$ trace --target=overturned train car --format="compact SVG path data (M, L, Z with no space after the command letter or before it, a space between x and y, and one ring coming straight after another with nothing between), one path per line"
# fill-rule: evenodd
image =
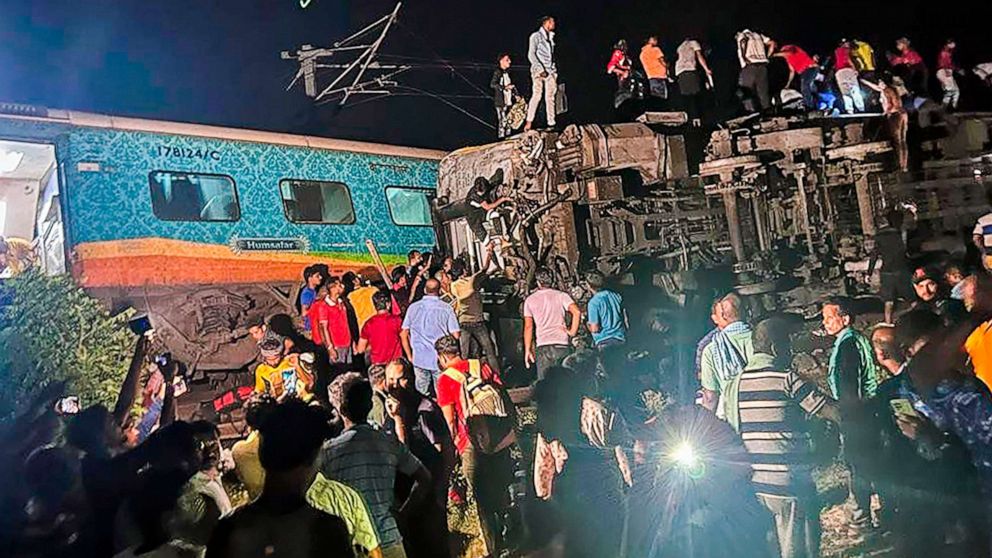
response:
M696 290L733 288L765 307L811 311L820 295L854 285L844 266L865 257L885 213L894 205L910 208L917 215L917 226L964 249L975 219L989 209L985 193L992 165L989 141L990 115L960 115L914 128L916 171L899 172L882 117L838 118L781 117L732 121L709 134L684 126L683 114L650 113L633 123L572 125L560 133L531 131L496 144L458 150L441 159L438 183L439 235L456 251L480 258L479 240L465 224L467 194L480 176L490 182L492 197L508 196L513 204L486 217L502 235L506 274L520 293L526 292L535 266L548 266L557 272L562 286L579 285L578 271L593 268L625 278L627 284L645 280L665 290L676 305Z

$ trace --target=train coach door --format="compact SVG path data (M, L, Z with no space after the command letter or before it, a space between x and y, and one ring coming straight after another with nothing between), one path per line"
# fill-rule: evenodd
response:
M64 273L66 269L63 222L60 201L60 179L54 145L45 143L37 143L0 139L0 232L8 246L8 259L6 269L0 272L6 275L14 274L35 263L48 274Z

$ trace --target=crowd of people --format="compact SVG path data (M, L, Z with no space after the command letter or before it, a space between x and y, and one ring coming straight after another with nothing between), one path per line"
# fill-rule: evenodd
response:
M737 95L744 113L763 113L785 107L826 114L882 113L891 118L893 131L899 133L907 114L922 110L931 97L931 74L941 90L938 99L944 110L953 111L959 107L961 95L959 81L967 72L956 60L957 41L948 38L929 64L906 37L898 38L892 50L880 58L871 44L861 39L841 39L830 53L812 54L796 44L782 44L759 32L745 28L734 36L740 69L737 81ZM714 88L714 72L699 37L686 37L677 48L673 66L660 48L658 36L649 36L644 40L635 60L624 38L616 42L606 65L606 73L618 79L614 103L616 109L631 99L647 99L656 110L674 107L685 111L696 126L702 123L705 92ZM555 129L558 115L566 110L566 103L558 92L559 80L555 38L556 20L546 15L529 40L527 57L531 79L531 94L526 103L510 77L511 56L507 52L499 55L491 83L497 116L499 138L507 137L522 125L524 130L531 130L542 100L545 106L547 127ZM988 87L992 87L992 63L977 64L970 72ZM779 59L787 75L782 83L773 78L772 64ZM669 104L676 90L681 98L677 104Z
M787 315L749 316L747 301L733 292L716 297L709 309L713 328L697 342L695 365L675 372L698 382L698 405L680 405L664 395L677 380L644 363L624 298L602 272L586 271L581 290L564 292L550 269L536 269L533 289L520 301L521 337L500 339L490 330L482 298L493 248L476 270L460 259L409 251L406 266L333 276L325 264L303 270L295 315L253 316L246 331L259 350L252 383L234 391L244 402L246 435L225 451L215 423L175 420L180 365L167 358L131 362L145 377L129 374L114 410L94 405L78 411L64 405L61 383L49 385L16 417L3 423L2 464L10 479L0 494L0 543L16 557L57 556L175 557L180 556L449 556L454 545L447 518L452 505L474 510L485 555L496 557L554 548L567 557L672 556L819 556L822 505L813 478L814 467L840 454L849 472L851 528L889 531L898 555L992 555L989 505L992 500L992 280L988 256L973 267L957 261L923 261L907 249L903 214L893 210L873 240L869 276L879 269L882 315L877 324L858 317L858 301L836 295L821 304L822 336L832 338L822 377L800 373L794 363L794 342L818 339ZM536 407L536 422L524 427L507 380L511 375ZM992 213L977 222L972 240L983 256L992 253ZM235 507L224 473L246 491L248 503ZM508 358L515 344L522 348L523 371Z
M990 556L992 548L992 213L979 219L971 237L982 261L920 261L907 247L904 214L894 209L872 239L867 275L879 277L880 319L859 300L834 295L820 303L821 337L831 338L821 376L801 373L793 357L817 339L788 315L749 316L747 301L735 293L720 293L708 308L712 329L697 342L693 365L675 373L698 386L698 405L680 405L665 395L673 379L638 361L644 354L629 341L636 330L620 291L599 270L584 273L581 298L562 289L551 269L536 269L532 289L520 302L520 335L503 339L492 331L482 296L499 249L481 221L507 198L489 200L490 186L484 178L468 196L470 226L487 253L481 265L414 250L393 270L335 274L323 263L303 269L294 315L248 316L246 334L258 350L251 381L214 400L215 409L243 403L245 434L226 450L216 423L176 420L175 399L182 395L181 365L166 356L134 362L116 406L74 409L60 382L45 386L16 416L0 423L0 464L8 479L0 491L0 546L17 558L80 556L131 558L294 556L445 558L456 546L448 525L451 506L473 510L485 556L498 557L554 548L569 558L712 556L819 557L822 503L813 478L814 468L839 455L849 473L849 522L859 532L889 531L896 556ZM883 60L866 41L845 39L825 58L748 29L736 34L740 99L747 112L764 112L792 102L809 111L861 113L880 109L888 120L905 170L908 113L919 109L930 93L930 66L904 37ZM671 67L656 36L649 36L634 59L625 40L617 41L605 69L618 83L615 105L643 95L665 104L678 90L692 119L700 120L703 92L714 87L714 71L700 40L684 38ZM532 127L543 100L551 128L560 109L554 17L545 17L528 41L532 96L525 103L510 76L511 55L499 54L491 82L501 138ZM946 111L960 104L955 41L949 39L933 60ZM534 424L524 426L509 388L511 375L537 410ZM19 242L0 238L0 279L17 270ZM789 68L782 92L772 87L768 69L776 58ZM224 476L247 495L239 507ZM992 86L992 64L973 69ZM508 356L520 351L523 371Z

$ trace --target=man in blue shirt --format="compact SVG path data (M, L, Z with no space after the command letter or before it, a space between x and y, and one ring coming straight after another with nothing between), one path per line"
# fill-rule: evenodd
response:
M596 292L589 301L587 306L588 316L587 325L597 348L602 349L609 346L623 344L626 340L626 333L628 326L628 320L621 295L606 288L604 275L597 271L591 271L586 274L586 283Z
M303 319L303 328L305 333L309 334L311 329L310 319L308 315L311 305L316 301L316 290L324 280L324 278L317 265L307 266L303 272L304 286L300 293L299 298L300 314Z
M457 338L461 334L457 318L451 306L439 298L440 284L438 280L432 278L425 281L424 291L425 295L422 299L410 305L403 322L400 336L406 358L414 364L415 384L418 391L429 397L434 397L436 393L436 383L440 373L438 369L438 358L433 344L440 338L450 334Z

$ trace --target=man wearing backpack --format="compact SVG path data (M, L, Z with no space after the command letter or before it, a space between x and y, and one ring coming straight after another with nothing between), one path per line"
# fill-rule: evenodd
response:
M483 536L489 556L498 557L502 548L502 517L509 504L509 486L513 480L513 461L510 451L514 441L515 410L498 377L488 365L474 359L466 360L461 357L459 339L448 334L435 342L440 367L443 371L438 381L437 398L461 460L463 473L475 497Z

